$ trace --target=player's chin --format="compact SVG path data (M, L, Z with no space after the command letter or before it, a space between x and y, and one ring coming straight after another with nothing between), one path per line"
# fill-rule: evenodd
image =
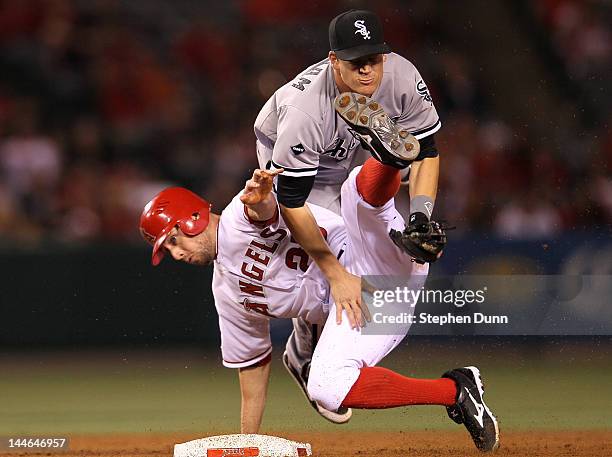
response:
M194 257L188 260L188 263L193 265L202 266L206 266L212 264L212 263L214 259L210 257L206 256L194 256Z
M357 82L353 90L355 92L359 94L364 96L371 97L376 90L378 85L374 79L370 81L362 82Z

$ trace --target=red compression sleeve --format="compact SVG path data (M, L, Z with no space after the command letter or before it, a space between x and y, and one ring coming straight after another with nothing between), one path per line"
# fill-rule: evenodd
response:
M366 202L375 207L379 207L384 205L388 201L395 196L399 189L400 185L400 175L399 170L393 167L385 165L370 157L363 165L356 178L357 189L359 193Z

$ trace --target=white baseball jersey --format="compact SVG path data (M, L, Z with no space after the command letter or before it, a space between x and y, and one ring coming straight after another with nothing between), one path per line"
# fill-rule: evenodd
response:
M221 334L223 364L231 369L249 366L265 358L272 350L269 327L269 319L300 317L313 324L325 322L328 309L329 287L322 273L297 242L293 240L281 216L273 223L265 227L249 220L245 207L239 199L239 193L223 211L220 218L217 241L217 256L214 263L213 290ZM333 254L340 255L347 237L342 218L329 211L314 205L309 205Z
M362 149L360 144L349 131L349 126L335 113L333 101L339 93L328 58L307 69L275 92L260 111L254 126L256 137L262 147L258 148L259 163L262 168L285 168L284 175L293 177L316 176L314 187L342 183L347 177L350 170L363 161L363 155L355 153ZM426 85L415 66L405 58L395 53L386 54L383 78L372 98L381 104L389 116L418 139L424 138L439 130L441 123Z

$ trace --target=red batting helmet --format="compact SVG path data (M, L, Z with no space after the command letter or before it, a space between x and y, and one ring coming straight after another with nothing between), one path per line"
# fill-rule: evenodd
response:
M152 257L151 261L154 266L158 265L166 253L161 248L170 231L177 225L185 235L196 236L205 230L209 222L211 204L186 188L172 187L164 190L159 193L145 206L141 216L139 226L141 234L146 241L153 246Z

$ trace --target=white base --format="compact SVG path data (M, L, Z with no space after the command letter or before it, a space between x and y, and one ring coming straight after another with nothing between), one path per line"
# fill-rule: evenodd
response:
M174 457L303 457L312 455L311 445L307 443L300 443L277 437L257 434L235 434L215 436L174 445Z

